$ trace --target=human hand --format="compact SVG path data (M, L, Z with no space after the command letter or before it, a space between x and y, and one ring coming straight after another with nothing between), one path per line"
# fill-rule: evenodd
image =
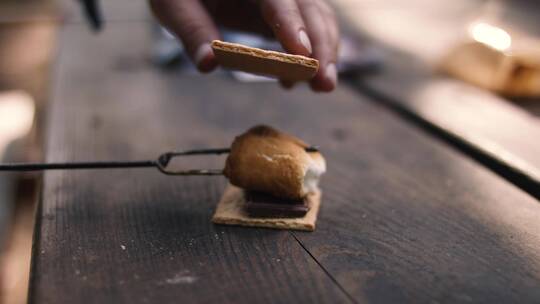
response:
M332 8L323 0L149 0L151 8L158 19L182 41L189 55L200 71L209 72L216 67L217 63L210 45L211 41L220 37L217 25L267 35L274 35L279 41L287 52L312 57L319 60L320 67L318 72L310 83L314 91L331 91L337 86L337 74L336 63L339 44L339 30ZM285 87L293 84L281 82Z

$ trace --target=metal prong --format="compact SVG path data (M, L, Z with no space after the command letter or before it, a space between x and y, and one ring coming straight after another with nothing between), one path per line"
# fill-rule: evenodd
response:
M206 176L210 176L223 175L223 170L215 169L195 170L197 169L183 170L177 170L179 171L172 170L168 170L164 167L158 166L158 169L163 173L167 175L188 176L201 175Z
M174 170L168 170L167 167L170 162L172 158L179 156L200 155L204 155L213 154L218 155L231 152L229 148L219 148L215 149L204 149L192 150L180 151L168 152L160 155L157 162L157 166L160 171L165 174L170 175L210 175L223 175L223 171L219 169L204 169Z
M169 154L171 157L176 156L198 155L210 154L214 154L218 155L228 153L230 152L230 148L214 148L210 149L198 149L194 150L176 151L166 153L164 154Z
M230 148L219 148L215 149L204 149L192 150L169 152L160 155L157 162L157 166L160 171L165 174L170 175L178 175L182 176L193 175L203 175L207 176L216 175L223 175L223 170L217 169L199 169L177 170L168 170L167 167L170 162L172 158L179 156L200 155L214 154L218 155L228 153L230 153ZM318 152L319 150L317 146L310 146L305 148L305 152Z

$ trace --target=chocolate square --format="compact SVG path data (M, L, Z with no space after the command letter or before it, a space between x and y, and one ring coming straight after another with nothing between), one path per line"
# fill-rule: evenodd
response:
M245 210L250 217L271 218L297 218L305 216L309 209L306 199L295 200L279 198L265 193L250 191L244 191L245 202Z

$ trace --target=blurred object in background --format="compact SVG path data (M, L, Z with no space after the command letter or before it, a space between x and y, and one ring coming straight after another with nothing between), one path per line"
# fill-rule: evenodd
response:
M16 204L18 196L16 189L20 188L21 174L3 173L0 176L0 246L1 250L0 271L1 303L23 303L25 296L24 292L27 288L32 230L34 199L27 201L24 205ZM31 132L35 115L35 102L29 94L23 91L0 92L0 162L11 162L25 160L25 152L29 147L26 138ZM22 195L26 197L35 197L34 191L25 191Z
M46 94L47 78L44 73L39 73L48 68L49 59L52 53L55 30L57 25L56 20L52 17L54 6L51 1L25 0L0 0L0 89L23 89L36 98L36 102L43 100Z
M6 92L0 92L0 151L4 151L8 144L13 141L28 134L30 132L33 122L35 110L35 106L33 98L27 93L23 91L10 91Z
M58 22L57 6L54 0L0 0L0 161L5 162L41 160L41 136L45 105L48 97L50 64L55 46L55 38ZM37 202L36 187L39 175L4 173L0 175L0 303L26 303L28 283L33 225L33 211Z
M461 44L455 47L441 62L441 69L448 74L478 86L506 96L519 97L540 97L540 41L513 30L506 30L494 25L479 21L471 24L468 29L469 37Z
M480 21L489 25L494 25L504 30L508 30L512 39L515 31L530 41L540 39L540 27L537 22L540 18L540 1L522 0L457 0L453 1L401 0L376 1L372 0L329 0L336 8L338 13L351 30L360 33L384 52L385 69L376 75L371 75L362 79L364 84L382 91L396 90L394 98L402 101L410 96L410 104L421 103L412 101L420 92L433 83L445 82L455 89L442 90L423 102L424 108L431 104L434 112L442 105L437 102L445 99L449 105L458 102L444 97L451 91L462 94L471 82L455 80L440 73L442 60L458 45L473 41L467 30L474 23ZM492 97L503 103L508 103L514 106L518 106L536 117L540 117L540 96L518 97L498 94L488 90L482 89L482 96L500 95ZM484 60L495 57L496 53L479 45L488 55ZM526 60L526 73L517 68L517 74L529 74L531 62ZM522 86L513 89L512 95L524 90ZM488 70L477 73L488 74L488 82L492 76ZM533 55L533 60L539 60L540 55ZM535 78L538 76L521 76L525 78ZM474 87L485 88L484 84ZM532 80L525 83L536 82Z

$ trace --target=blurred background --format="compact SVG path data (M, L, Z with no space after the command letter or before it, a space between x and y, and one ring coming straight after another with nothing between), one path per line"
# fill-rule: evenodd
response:
M55 46L55 39L60 19L57 4L52 1L18 0L0 0L0 158L2 162L21 161L37 161L41 159L43 121L48 95L50 80L50 69ZM0 303L24 303L26 299L26 292L28 281L32 232L33 228L33 214L37 199L39 176L34 174L28 175L24 174L0 173Z
M342 43L340 72L343 80L363 74L369 75L399 67L394 73L427 76L448 75L502 98L497 100L518 108L537 120L540 115L539 93L540 89L540 49L537 41L540 36L540 5L533 1L517 0L499 1L477 0L329 0L335 7L342 21L344 37ZM86 22L78 0L0 0L0 158L2 162L42 161L47 108L54 83L54 61L61 53L62 25ZM33 214L37 204L40 186L40 174L0 173L0 303L25 303L28 284L33 226ZM180 70L195 73L175 39L153 21L145 0L103 0L102 7L106 32L108 23L121 22L146 22L155 37L151 50L140 50L146 53L144 59L157 69ZM228 31L226 39L269 48L279 48L274 42ZM265 78L237 73L227 74L239 81L272 81ZM414 94L421 94L417 83L408 87L404 83L401 89ZM118 64L129 65L137 63L127 61Z

